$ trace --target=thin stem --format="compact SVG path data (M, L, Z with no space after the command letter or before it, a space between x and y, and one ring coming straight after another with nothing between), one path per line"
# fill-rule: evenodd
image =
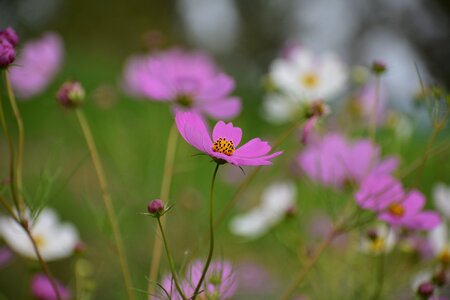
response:
M76 109L76 115L78 120L87 144L93 165L99 182L103 200L109 220L111 224L113 234L118 253L120 265L125 285L127 290L128 298L129 300L136 299L132 288L131 278L127 259L123 244L122 238L113 206L111 197L109 193L106 179L96 146L88 123L83 113L80 109Z
M21 222L20 224L26 232L29 238L32 243L35 253L37 257L42 270L46 275L49 280L58 300L62 300L59 289L58 288L56 282L49 269L40 252L36 242L33 237L29 228L28 223Z
M213 175L211 184L210 195L210 206L209 215L210 243L208 256L202 274L193 294L192 299L193 300L195 300L198 294L205 277L209 267L212 258L214 247L214 222L213 218L214 198L214 189L216 176L220 165L216 164Z
M229 202L226 205L222 211L219 215L215 222L215 226L218 227L222 223L226 216L234 206L238 199L241 194L253 180L260 171L262 167L258 166L253 169L252 171L239 186ZM298 128L301 122L295 122L282 133L277 139L274 143L272 149L275 150L291 135L294 130Z
M7 70L4 70L3 74L8 94L9 101L13 111L14 117L15 118L18 130L18 140L17 159L15 167L16 169L16 177L10 180L14 180L18 191L17 195L18 199L19 210L22 214L24 211L23 191L22 176L23 155L24 141L24 127L21 115L12 89Z
M375 300L380 299L382 293L384 282L385 262L386 254L381 252L377 266L377 275L376 273L377 279L375 288L374 293L371 299Z
M296 275L294 279L286 291L280 299L283 300L290 300L295 291L301 284L304 280L310 271L319 259L323 253L339 233L340 231L336 228L330 232L328 236L320 245L314 256L312 258L300 272Z
M431 151L431 149L440 130L440 127L436 126L434 126L431 137L430 137L428 141L425 149L421 157L417 172L416 178L415 181L415 186L418 186L423 172L424 167L429 156Z
M369 130L372 141L375 142L376 138L377 119L378 111L378 107L380 99L380 94L381 78L378 74L376 77L375 96L375 101L372 107L371 115L370 128Z
M0 121L5 135L7 140L8 147L10 159L10 168L9 172L11 193L13 201L20 219L21 213L19 202L17 189L16 182L15 177L16 179L16 171L15 173L16 168L14 144L10 133L8 127L5 116L3 105L3 101L1 98L1 92L0 95Z
M179 283L176 271L174 265L173 261L169 248L162 223L160 217L157 217L157 219L162 238L166 252L167 257L169 264L169 265L176 288L183 299L184 300L188 298L184 295L183 291L180 286Z
M166 203L166 206L169 202L169 198L170 192L171 182L173 175L176 150L178 133L177 128L175 122L174 122L170 130L166 151L162 183L161 186L160 199ZM162 250L162 243L160 238L159 240L155 234L152 258L149 276L148 294L152 294L154 287L152 283L156 281L157 276L159 268ZM161 224L163 230L165 227L166 221L166 217L162 215L161 220Z

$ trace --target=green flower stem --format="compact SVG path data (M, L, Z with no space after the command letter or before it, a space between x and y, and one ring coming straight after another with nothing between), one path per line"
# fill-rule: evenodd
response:
M431 150L437 136L441 129L442 128L438 126L434 126L433 129L432 133L428 141L425 149L421 157L416 175L415 181L415 185L416 187L419 185L421 177L422 176L424 167L430 155Z
M169 265L176 288L183 299L183 300L187 300L188 299L184 294L184 293L179 284L178 278L174 265L173 261L168 244L165 234L164 230L163 225L159 216L158 215L157 219L160 231L162 236L162 240L163 240Z
M15 166L15 178L11 178L16 186L16 194L18 205L18 209L22 215L25 208L25 204L23 198L22 170L23 160L24 136L24 127L20 112L18 108L16 100L12 89L7 70L4 70L3 74L6 87L10 104L13 111L14 117L17 125L18 131L18 139L17 158Z
M132 288L132 282L127 259L123 244L122 238L118 224L111 197L109 193L106 179L93 136L87 121L83 113L80 109L76 109L76 115L86 141L93 165L97 175L100 187L102 193L102 197L111 226L119 258L120 265L124 281L127 291L128 299L132 300L136 298Z
M36 242L33 237L30 230L28 222L21 222L23 223L19 223L25 231L33 245L33 248L37 257L41 268L49 280L58 300L62 300L59 289L58 288L56 282L49 269L48 266L42 257Z
M166 151L165 158L163 177L161 185L160 199L166 203L166 206L169 202L169 197L170 193L171 181L173 176L175 156L177 144L178 132L175 122L174 122L170 130ZM157 278L160 262L162 250L162 244L161 240L155 235L152 258L149 276L148 290L148 294L152 294L154 287L154 283ZM166 218L165 216L161 216L161 224L162 230L165 228Z
M375 101L372 107L371 112L371 116L369 132L372 141L375 142L376 140L377 119L377 114L380 98L381 79L381 75L376 75L375 97Z
M283 300L290 300L295 291L301 284L307 276L309 272L317 262L323 253L328 247L334 239L335 237L339 235L340 231L336 226L328 236L320 245L314 256L312 258L305 266L295 277L283 295L280 299Z
M194 293L191 300L195 300L198 294L207 272L212 258L214 247L214 221L213 217L214 199L214 189L216 177L220 164L216 164L212 178L210 193L210 206L209 215L210 243L208 256L200 279L195 289Z
M21 212L20 208L17 188L16 183L16 162L14 144L10 133L8 127L5 116L3 105L3 99L1 99L1 92L0 94L0 120L7 142L9 152L10 160L10 185L12 198L16 209L18 213L19 218L21 218Z
M250 184L256 176L261 170L262 166L257 166L252 171L239 186L236 191L233 195L231 199L226 205L216 220L214 225L217 227L222 223L227 215L230 211L235 205L240 196ZM295 122L282 133L277 139L274 143L272 149L275 150L291 135L293 131L297 129L304 120L302 120Z

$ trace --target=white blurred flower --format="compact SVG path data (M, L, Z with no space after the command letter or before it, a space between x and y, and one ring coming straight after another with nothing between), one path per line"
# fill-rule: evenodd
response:
M414 129L414 127L410 119L402 115L400 115L395 125L394 133L397 138L402 141L408 141L411 137L413 133Z
M277 224L280 220L284 218L289 209L293 207L295 203L296 191L295 186L289 182L278 182L280 183L275 183L266 188L262 196L262 202L247 213L236 216L230 223L230 229L234 234L250 238L257 238L267 233L270 228Z
M360 245L360 251L370 254L377 255L390 252L396 244L397 240L396 236L393 230L390 230L387 225L383 224L379 224L379 225L372 229L368 231L366 235L361 238Z
M39 249L44 260L49 261L60 259L70 256L79 240L78 232L72 224L64 223L59 223L58 217L53 209L46 208L30 223L31 233ZM28 236L22 227L15 222L11 217L4 217L0 219L0 233L11 249L22 255L30 258L37 259L33 246Z
M433 190L433 195L434 203L436 207L446 218L450 220L450 186L446 186L446 185L442 183L437 183L439 184L436 184Z
M429 232L428 236L431 247L434 255L442 262L446 263L450 263L450 245L448 237L448 234L445 222L444 222Z
M347 68L337 56L331 53L318 54L308 49L298 46L290 51L288 57L280 57L273 62L270 68L270 75L271 83L278 89L279 95L275 96L271 93L265 100L266 102L264 106L267 119L279 121L285 121L292 117L298 110L301 104L319 100L327 101L331 99L344 89L348 74Z

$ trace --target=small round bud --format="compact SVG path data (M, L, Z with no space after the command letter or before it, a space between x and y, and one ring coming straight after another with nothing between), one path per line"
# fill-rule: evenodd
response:
M9 65L13 63L16 57L16 52L13 45L7 40L5 39L1 39L0 37L0 68L5 68L9 66Z
M77 242L74 248L74 252L76 253L80 253L80 254L84 252L85 252L86 248L86 246L83 242L79 241L78 244Z
M79 82L75 81L67 81L62 85L57 93L56 97L58 102L64 107L69 108L76 108L80 106L83 101L85 97L85 92L82 86Z
M417 294L423 299L427 299L434 294L434 287L432 283L428 282L423 282L425 283L420 284L417 290Z
M368 239L370 239L372 241L378 240L379 236L376 230L372 229L371 229L367 231L367 235Z
M11 27L7 27L6 29L0 31L0 40L6 39L13 47L16 47L19 42L19 38L16 32Z
M157 215L161 215L164 211L164 204L160 199L157 199L150 201L147 208L149 213L152 214Z
M372 64L371 68L372 72L376 75L380 75L386 72L386 65L382 62L378 61L374 61Z

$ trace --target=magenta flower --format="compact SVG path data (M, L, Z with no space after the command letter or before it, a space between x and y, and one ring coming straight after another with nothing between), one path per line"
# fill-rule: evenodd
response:
M375 175L368 176L361 184L355 196L356 201L358 205L365 209L379 212L385 209L390 205L392 201L401 201L404 196L404 191L401 183L390 175L383 174L379 175L373 174Z
M194 147L210 156L219 164L228 163L238 166L247 166L268 165L272 164L270 160L282 154L281 151L270 154L268 154L271 150L269 143L258 138L255 138L238 148L240 142L242 137L242 130L238 127L234 127L232 123L226 123L219 121L215 126L212 133L212 140L204 120L199 114L191 112L178 112L175 118L177 127L180 133L185 140Z
M144 56L132 57L126 65L124 79L126 89L134 95L158 101L171 102L175 111L182 110L188 110L195 111L215 119L230 119L238 115L241 109L240 99L229 95L234 88L235 84L233 79L227 75L219 71L210 58L202 53L196 52L190 53L177 49Z
M425 203L425 198L423 194L416 190L413 190L404 196L403 199L392 199L386 209L378 215L380 219L396 227L403 227L415 230L429 230L435 227L441 223L441 219L437 213L430 211L423 211L423 207Z
M50 281L46 275L42 274L38 274L33 277L31 284L31 288L32 294L36 299L43 300L56 300L57 298L55 291L52 286ZM63 300L67 300L71 298L71 294L68 288L64 287L61 283L57 281L56 284L60 295Z
M333 133L325 136L315 143L309 143L305 149L298 157L298 162L302 170L313 180L328 186L341 187L348 182L354 182L359 183L370 174L388 174L394 171L398 164L397 159L391 157L381 161L379 148L370 141L365 139L361 139L354 142L350 142L343 136L337 133Z
M61 39L56 33L46 33L42 38L30 41L25 44L16 62L16 67L10 69L10 77L13 88L18 96L23 99L32 97L42 92L51 82L60 68L63 57L63 44Z
M213 299L218 299L222 300L229 299L235 294L238 284L236 275L233 271L231 264L225 261L213 261L210 266L206 274L206 276L201 289L204 292L199 295L206 294L206 297L202 297L200 298ZM187 272L187 278L194 288L200 280L202 272L204 267L204 263L197 259L189 268Z
M177 290L172 275L168 274L169 275L164 276L161 283L161 288L156 295L149 296L149 300L164 300L168 299L175 300L181 300L183 299ZM187 296L193 294L196 287L192 288L190 282L184 281L180 283L183 293Z

